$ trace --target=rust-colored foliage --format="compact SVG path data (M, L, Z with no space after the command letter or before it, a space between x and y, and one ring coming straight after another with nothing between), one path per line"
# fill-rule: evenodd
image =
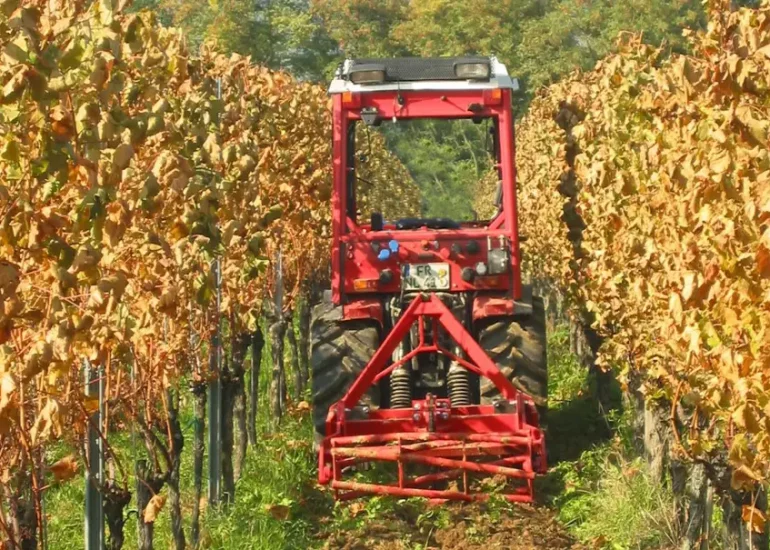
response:
M574 307L590 311L605 341L599 358L604 365L618 367L624 383L632 371L642 375L642 389L650 399L661 396L697 412L690 428L681 432L682 451L706 459L716 453L727 454L734 468L733 487L746 489L765 477L770 461L770 146L770 5L733 12L714 2L708 32L691 36L694 55L665 58L633 37L624 39L619 53L600 62L592 73L576 74L540 93L518 131L521 229L531 238L526 245L527 270L565 289Z
M109 426L124 426L141 417L147 427L165 419L164 390L197 361L191 361L191 333L204 342L215 328L213 259L222 258L222 315L231 320L231 331L253 328L262 301L271 294L271 260L280 248L288 308L304 280L325 270L328 259L331 117L325 89L254 65L245 57L220 55L211 44L192 58L181 32L159 26L152 13L124 14L125 3L114 0L8 0L0 3L0 364L0 470L24 469L38 476L34 462L46 455L35 450L60 437L81 443L97 402L83 393L83 362L104 370ZM387 192L364 199L396 203L415 186L401 164L388 153L381 139L373 149L373 165L390 167L383 176ZM66 479L78 464L74 460L51 465L56 479ZM196 372L198 378L214 373Z

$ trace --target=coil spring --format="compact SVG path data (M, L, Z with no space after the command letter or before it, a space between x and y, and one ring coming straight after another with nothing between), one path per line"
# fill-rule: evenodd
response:
M390 396L391 408L410 408L412 403L411 384L411 377L409 371L405 368L401 367L396 369L391 373L390 380L390 386L391 394Z
M452 406L463 406L471 404L471 395L469 373L466 369L452 365L447 374L447 383L450 400Z

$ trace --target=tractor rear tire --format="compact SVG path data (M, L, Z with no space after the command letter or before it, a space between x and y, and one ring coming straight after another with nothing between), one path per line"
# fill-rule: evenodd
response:
M354 381L367 364L379 346L379 331L376 321L360 320L342 321L340 308L329 302L324 302L314 307L311 322L311 353L310 362L312 377L311 383L312 393L312 415L317 438L325 436L325 423L329 408L341 399ZM379 406L379 389L374 385L360 401L374 408Z
M533 297L532 314L525 317L513 317L494 318L484 323L479 331L479 343L502 372L516 387L530 395L540 411L544 413L547 408L548 382L545 315L543 301L538 297ZM480 381L480 391L482 403L491 403L500 396L499 390L489 379L483 378Z

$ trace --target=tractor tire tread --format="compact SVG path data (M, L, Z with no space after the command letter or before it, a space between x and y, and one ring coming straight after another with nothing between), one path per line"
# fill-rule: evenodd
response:
M519 388L523 389L532 397L539 409L543 410L547 407L548 385L545 316L543 301L538 297L533 297L533 313L525 317L514 317L494 318L485 322L479 329L479 343L505 376ZM489 379L481 378L480 385L482 402L489 403L499 396L499 390Z
M355 320L345 321L340 318L339 312L333 304L325 302L313 307L311 322L311 342L310 359L313 421L317 437L322 437L325 432L325 422L329 408L343 397L345 393L369 361L379 345L379 332L377 323L372 320ZM379 405L379 392L377 387L372 387L361 402L375 408Z

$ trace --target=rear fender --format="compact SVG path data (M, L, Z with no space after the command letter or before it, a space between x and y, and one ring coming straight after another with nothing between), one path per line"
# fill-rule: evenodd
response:
M515 300L503 294L487 294L474 298L472 308L472 319L474 324L487 318L509 316L528 316L532 314L533 308L533 295L531 285L522 285L522 296L520 300Z
M358 298L352 300L348 303L343 305L342 310L342 316L344 320L352 320L371 319L377 321L382 328L383 322L383 306L380 298Z

